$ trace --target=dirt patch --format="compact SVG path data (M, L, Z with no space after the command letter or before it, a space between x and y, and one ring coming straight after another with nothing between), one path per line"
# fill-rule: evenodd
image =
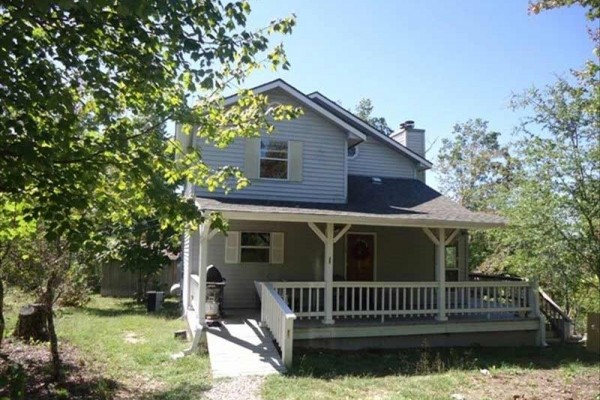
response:
M62 380L58 383L53 382L51 378L51 361L48 345L44 343L36 344L28 344L12 339L6 339L3 343L0 353L0 398L15 398L48 400L69 399L75 399L104 400L108 399L121 400L130 400L144 398L164 389L164 384L148 377L140 375L125 377L120 381L104 378L101 366L86 362L77 348L67 343L59 343L62 363ZM135 336L130 339L140 339Z
M49 350L47 344L27 344L7 338L3 343L0 355L0 397L49 400L50 399L101 399L112 398L114 394L120 391L119 383L103 378L100 373L80 357L77 349L67 344L60 344L63 373L60 383L54 383L51 378L51 363Z
M225 378L214 381L211 389L204 394L204 398L211 400L260 400L261 398L260 392L265 379L263 376L240 376L242 377L230 378Z
M128 343L133 344L144 343L145 339L141 337L140 337L134 332L128 331L124 333L124 341Z
M548 369L550 370L538 370L516 371L512 373L503 372L497 373L492 372L487 376L479 375L471 377L471 381L461 393L467 399L474 399L487 398L503 400L543 400L547 399L560 400L594 400L600 398L600 371L594 372L579 373L575 376L570 376L563 371Z

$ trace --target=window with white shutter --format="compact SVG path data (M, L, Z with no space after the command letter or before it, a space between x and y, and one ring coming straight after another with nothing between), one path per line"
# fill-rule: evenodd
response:
M226 239L225 260L226 263L258 263L283 264L284 260L284 233L280 232L229 232Z

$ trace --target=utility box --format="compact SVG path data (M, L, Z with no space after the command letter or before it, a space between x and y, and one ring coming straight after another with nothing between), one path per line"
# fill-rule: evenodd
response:
M586 346L587 350L595 353L600 354L600 313L588 313L587 320L587 339Z
M146 293L147 297L147 311L150 312L155 312L159 311L162 307L162 303L164 299L164 292L160 291L149 291Z

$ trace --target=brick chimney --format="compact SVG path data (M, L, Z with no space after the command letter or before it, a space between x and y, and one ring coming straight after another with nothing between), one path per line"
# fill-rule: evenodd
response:
M425 129L415 129L415 121L409 120L400 124L400 129L390 134L390 138L391 138L423 157L425 156Z

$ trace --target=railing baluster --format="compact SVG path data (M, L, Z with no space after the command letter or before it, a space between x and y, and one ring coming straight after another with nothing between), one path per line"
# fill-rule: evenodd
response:
M310 286L308 289L308 319L311 319L312 315L312 289Z
M418 287L417 290L417 311L420 311L421 309L420 299L421 297L421 291ZM422 315L419 313L417 313L417 317L419 317Z
M316 294L316 305L315 312L318 318L318 314L320 313L320 300L321 290L319 289L317 289L315 290Z

